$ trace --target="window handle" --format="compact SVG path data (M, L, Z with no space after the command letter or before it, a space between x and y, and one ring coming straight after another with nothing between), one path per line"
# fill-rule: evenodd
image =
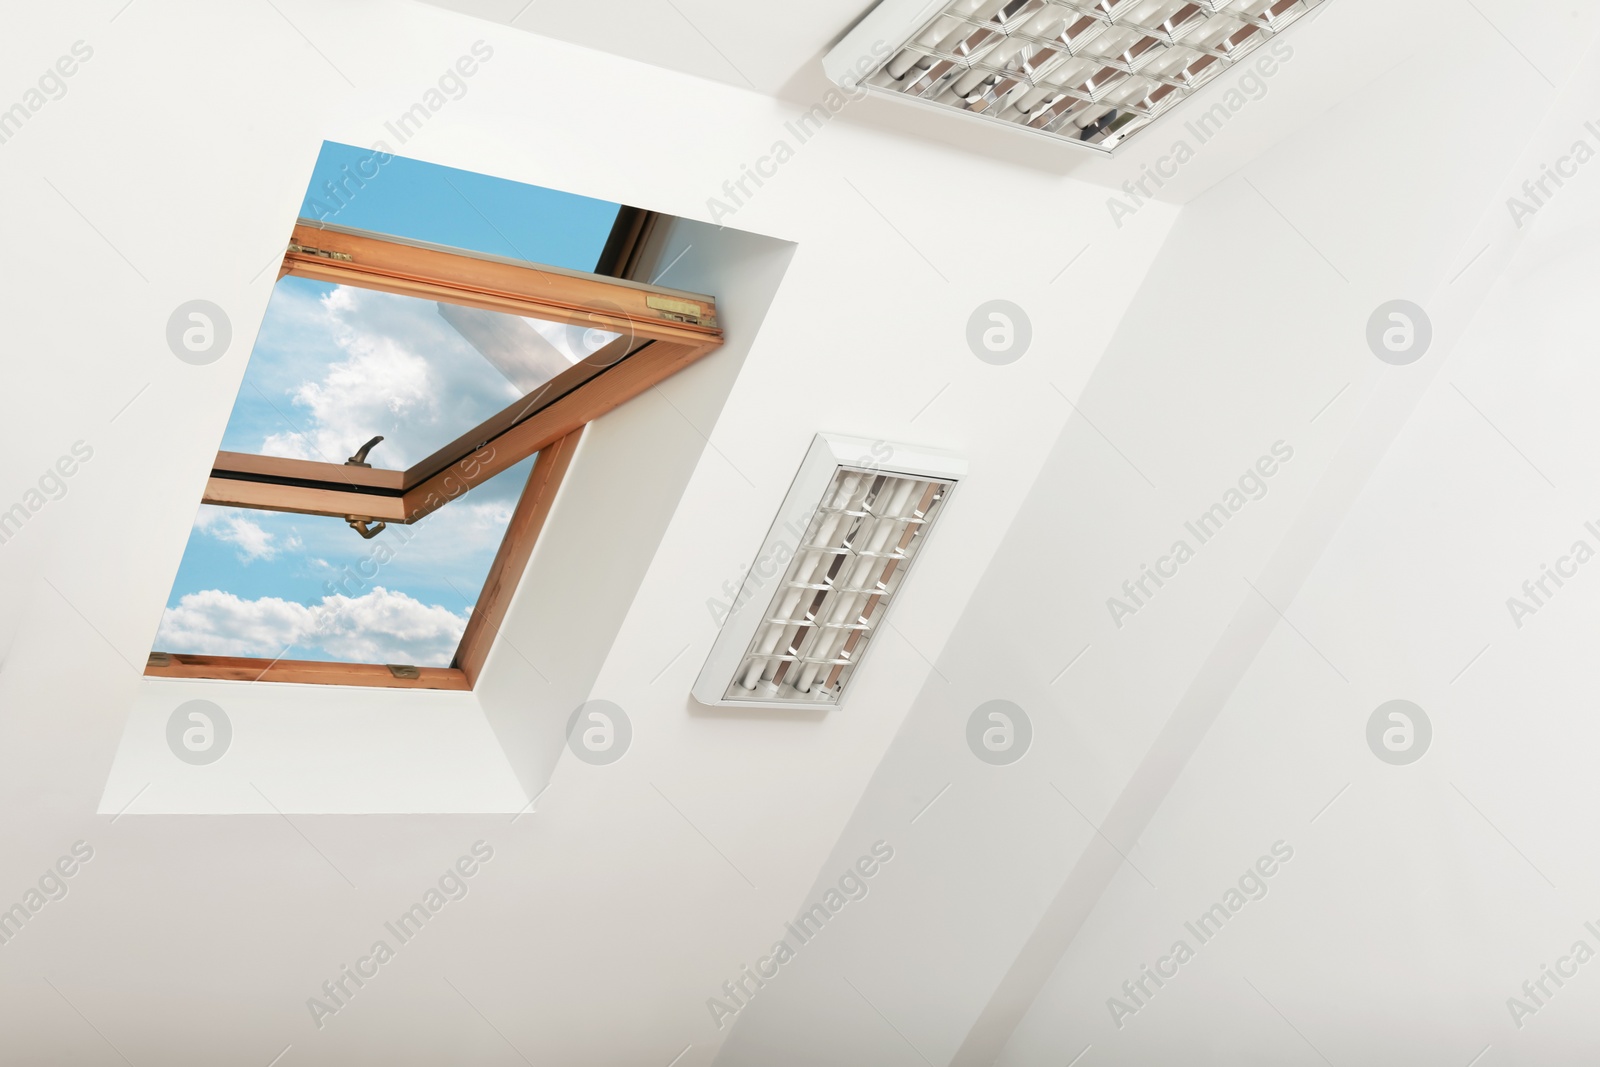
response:
M368 441L353 455L345 461L345 465L370 468L371 464L366 461L369 451L385 438L379 434Z
M387 524L383 522L355 516L346 516L347 524L365 539L371 539L384 530Z

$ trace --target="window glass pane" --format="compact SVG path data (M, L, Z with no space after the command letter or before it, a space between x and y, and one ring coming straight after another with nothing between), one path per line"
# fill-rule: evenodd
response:
M158 632L154 650L171 653L448 667L536 457L530 457L411 526L393 525L366 541L338 518L201 505Z
M444 448L611 342L616 333L289 275L274 286L219 448L226 451L342 464L375 436L384 438L365 458L373 467L403 471ZM340 518L204 505L198 511L158 632L155 650L174 654L449 667L536 457L529 457L410 526L393 524L367 541ZM620 214L617 204L325 142L302 205L302 217L355 230L584 272L593 272Z
M593 272L619 210L618 204L332 142L324 142L301 211L302 218L586 272Z
M224 450L341 464L374 435L386 438L367 458L373 467L403 469L433 453L619 335L605 331L289 276L276 283L220 448Z

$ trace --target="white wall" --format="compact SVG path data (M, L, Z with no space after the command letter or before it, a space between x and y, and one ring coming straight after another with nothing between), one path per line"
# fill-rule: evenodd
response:
M139 684L97 811L103 815L190 814L341 813L517 812L527 801L473 694L422 690L402 693L352 688L343 692L334 708L319 687L145 679ZM183 706L194 700L207 700L223 711L230 732L223 755L214 763L197 767L176 759L168 746L168 720Z
M530 798L544 789L566 742L569 715L588 698L607 698L593 687L686 484L707 446L706 430L714 424L754 342L794 249L786 242L699 222L674 220L659 226L646 251L639 279L717 296L725 343L715 353L589 426L475 693Z
M1491 289L1451 313L1465 326L1459 341L1428 359L1413 418L1373 453L1374 471L1294 601L1291 618L1349 680L1332 677L1294 633L1280 626L1247 672L1140 842L1154 866L1175 874L1159 900L1134 888L1100 899L1000 1062L1041 1063L1069 1044L1095 1043L1097 1062L1144 1063L1181 1054L1192 1062L1234 1062L1242 1049L1286 1059L1308 1056L1306 1042L1332 1061L1408 1062L1446 1050L1466 1061L1491 1046L1498 1062L1570 1062L1593 1047L1583 1023L1594 1010L1594 990L1576 980L1519 1029L1506 1000L1587 933L1594 865L1572 841L1596 803L1584 763L1593 686L1583 651L1592 637L1583 571L1519 629L1505 602L1581 536L1593 509L1586 485L1594 381L1581 354L1593 329L1586 299L1597 267L1586 246L1600 215L1600 187L1584 172L1518 233L1504 204L1519 184L1586 134L1600 71L1593 53L1562 77L1563 98L1547 112L1491 197L1474 237L1513 257ZM1180 919L1204 909L1261 847L1282 836L1298 848L1270 895L1119 1033L1103 1004L1120 980L1169 944ZM1396 698L1418 702L1433 721L1433 745L1418 764L1388 767L1367 752L1363 727L1378 704ZM1231 1035L1200 1049L1183 1036L1218 1016L1239 1021ZM1273 1012L1304 1032L1303 1042Z

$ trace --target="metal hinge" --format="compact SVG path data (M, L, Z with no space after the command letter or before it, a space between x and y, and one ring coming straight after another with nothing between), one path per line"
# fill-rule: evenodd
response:
M662 313L663 318L708 327L716 327L715 315L705 315L700 304L673 298L650 295L646 299L647 306Z
M354 262L351 254L305 246L292 242L288 246L287 253L296 253L314 256L340 262Z

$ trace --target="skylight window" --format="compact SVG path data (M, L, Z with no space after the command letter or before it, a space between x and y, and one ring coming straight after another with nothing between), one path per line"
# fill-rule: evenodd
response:
M586 424L721 344L714 299L625 279L654 223L649 212L401 159L372 156L359 186L344 185L343 217L383 226L377 232L305 217L294 228L158 631L148 675L457 689L473 685ZM306 205L333 183L330 173L352 173L344 146L326 146ZM556 264L521 259L523 248L537 248ZM429 242L417 236L460 238L465 248Z
M1108 153L1273 39L1324 0L951 0L930 5L921 0L883 0L823 61L830 78L852 90L857 87L1035 131Z

